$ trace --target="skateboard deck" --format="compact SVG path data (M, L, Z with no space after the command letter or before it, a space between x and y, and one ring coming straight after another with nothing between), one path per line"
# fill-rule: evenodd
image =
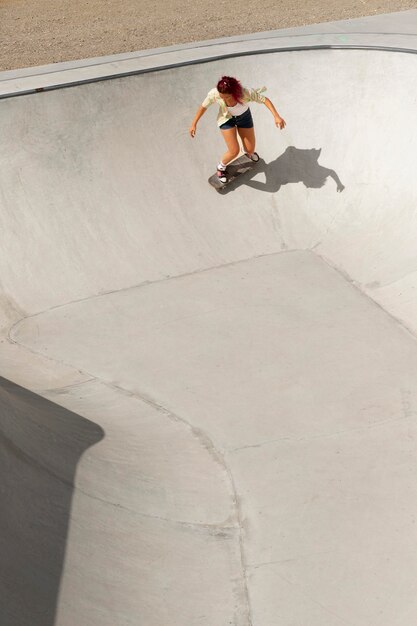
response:
M216 173L211 176L208 180L209 184L213 186L216 190L220 192L224 189L234 180L241 175L253 169L258 165L259 161L254 162L244 154L233 161L229 165L228 163L226 174L227 178L227 182L224 183L220 182Z

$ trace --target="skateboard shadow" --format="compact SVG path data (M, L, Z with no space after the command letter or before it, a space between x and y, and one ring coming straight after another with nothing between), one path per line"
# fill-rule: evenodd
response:
M287 148L283 154L273 161L267 164L262 158L254 169L233 181L223 190L223 195L242 185L246 185L263 192L278 193L282 186L292 183L301 183L308 188L318 189L324 186L328 178L333 179L336 185L336 192L342 192L345 188L335 171L319 164L318 160L322 149L298 149L292 146ZM265 182L252 179L260 173L265 173Z
M77 465L84 452L103 438L104 432L98 425L0 377L0 552L1 556L0 577L0 622L2 626L54 626L64 561Z

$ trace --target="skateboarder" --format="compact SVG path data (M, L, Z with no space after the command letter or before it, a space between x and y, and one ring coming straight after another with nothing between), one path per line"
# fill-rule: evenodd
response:
M259 161L259 156L255 151L255 137L253 120L248 102L264 103L274 116L275 125L281 129L285 128L286 122L277 112L272 102L261 93L267 89L264 87L256 89L243 87L235 77L223 76L217 84L216 88L210 90L205 99L199 108L189 130L191 137L195 137L198 122L209 106L215 102L219 104L219 110L217 118L217 122L227 145L227 151L223 156L217 167L217 175L222 183L227 183L226 168L229 163L238 156L240 149L237 137L238 132L242 141L245 152L253 161Z

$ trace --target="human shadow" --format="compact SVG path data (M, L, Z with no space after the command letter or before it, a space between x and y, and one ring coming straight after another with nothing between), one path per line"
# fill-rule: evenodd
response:
M57 603L64 560L76 469L79 459L86 450L103 438L104 432L98 425L51 402L0 377L0 620L1 626L55 626Z
M321 154L321 149L299 149L292 146L287 148L283 154L273 161L267 164L262 158L255 168L248 173L232 182L224 191L231 191L241 185L245 185L257 190L272 193L278 193L282 186L292 183L301 183L308 188L318 189L324 186L328 178L334 180L337 192L342 192L345 188L336 172L319 164L318 160ZM252 179L260 173L265 173L265 182Z

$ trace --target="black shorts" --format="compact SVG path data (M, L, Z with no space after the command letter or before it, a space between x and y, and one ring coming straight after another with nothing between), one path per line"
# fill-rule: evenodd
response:
M250 108L239 116L233 116L219 127L222 130L227 130L235 127L242 128L253 128L254 124Z

